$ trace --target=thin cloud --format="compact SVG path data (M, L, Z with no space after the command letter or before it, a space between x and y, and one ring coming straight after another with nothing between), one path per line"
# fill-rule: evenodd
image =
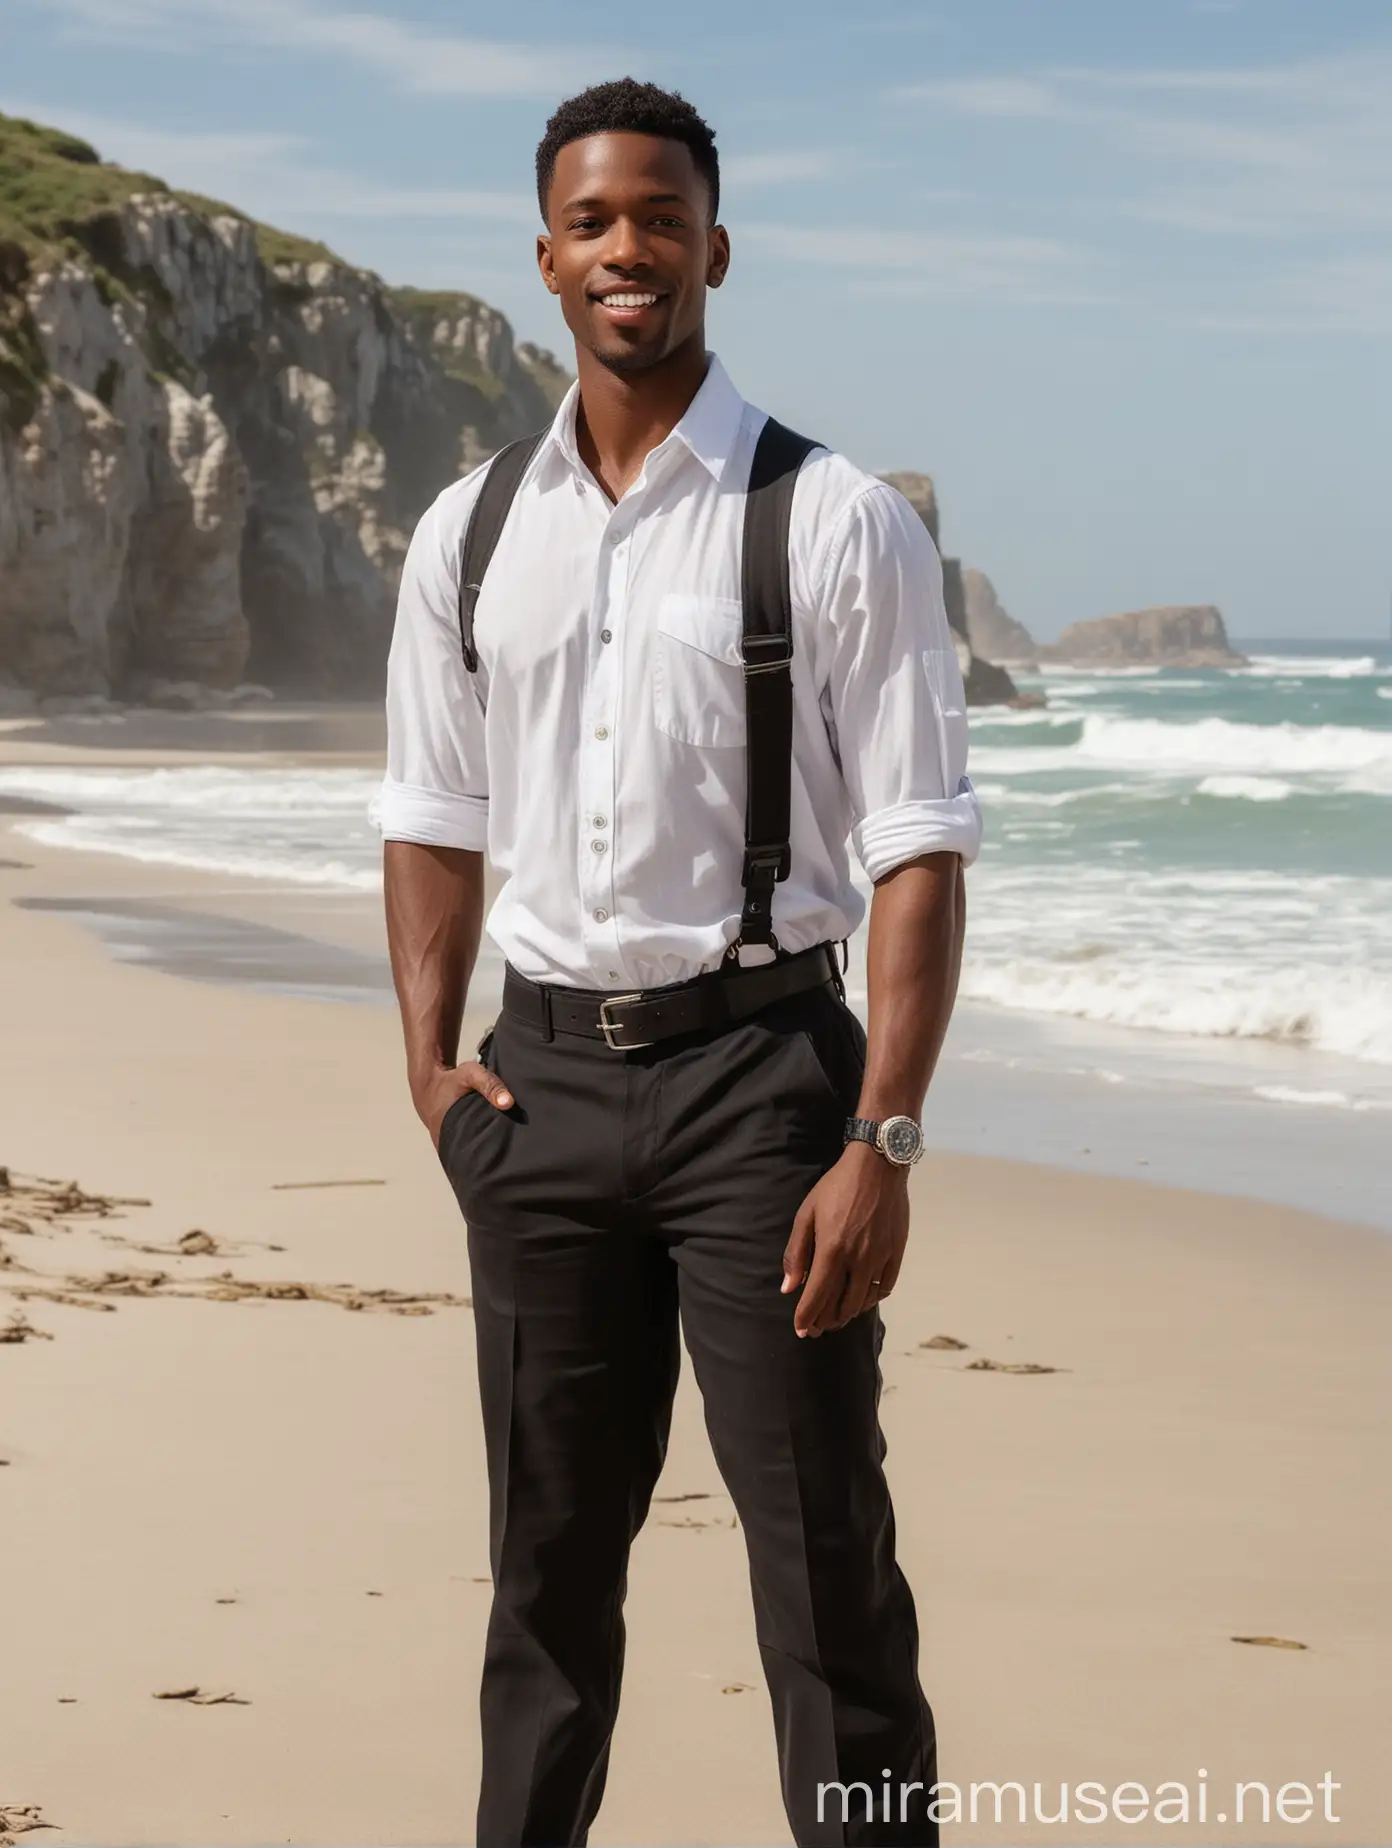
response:
M902 102L931 101L960 115L1011 120L1067 119L1071 110L1054 81L1037 78L1004 77L942 80L893 87L888 93L890 100Z
M837 270L856 292L909 294L944 301L988 301L1019 305L1042 301L1093 302L1104 298L1088 283L1086 273L1095 259L1084 247L1054 239L1008 234L902 233L855 227L803 227L766 223L741 225L740 240L782 260Z
M1392 335L1392 257L1375 254L1318 261L1272 278L1263 286L1261 306L1207 309L1184 316L1185 324L1219 331L1283 335L1335 334L1382 338Z
M1364 53L1286 65L1186 70L1063 68L1022 76L944 80L910 86L891 93L902 102L927 102L956 116L1075 131L1116 157L1127 154L1152 163L1161 178L1121 208L1126 216L1199 234L1281 238L1392 224L1392 53L1376 47Z
M387 13L333 9L305 0L25 0L65 15L86 37L164 51L190 51L218 42L304 51L342 60L366 69L400 93L445 96L558 96L617 66L615 54L588 47L541 46L431 32Z
M826 149L786 149L721 158L722 185L751 188L824 178L844 163L844 157Z
M93 143L104 158L161 178L180 189L226 200L239 210L277 224L330 219L344 223L384 219L473 220L534 226L538 214L535 199L528 194L465 188L392 186L317 162L313 143L304 136L274 132L172 131L22 99L4 99L5 112L41 121L56 122Z

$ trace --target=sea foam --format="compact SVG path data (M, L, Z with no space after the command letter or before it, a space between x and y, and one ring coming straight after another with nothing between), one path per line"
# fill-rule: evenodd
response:
M977 743L972 750L973 770L1001 776L1051 772L1071 768L1199 778L1211 775L1290 776L1355 779L1364 793L1392 793L1392 731L1328 724L1305 726L1286 721L1259 725L1212 716L1188 721L1130 717L1091 712L1070 717L1078 736L1071 742L1044 741L1036 745Z
M1270 968L1174 959L1148 966L1106 958L1070 965L1029 957L975 957L968 953L959 990L964 997L1005 1007L1198 1037L1265 1039L1306 1046L1360 1060L1392 1065L1392 978L1299 964Z

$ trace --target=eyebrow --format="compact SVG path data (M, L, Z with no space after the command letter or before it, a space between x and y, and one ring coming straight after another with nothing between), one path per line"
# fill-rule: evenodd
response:
M565 203L561 209L565 212L603 209L606 203L603 199L595 197L583 197ZM689 201L681 192L651 193L643 202L648 205L654 205L674 203L689 205Z

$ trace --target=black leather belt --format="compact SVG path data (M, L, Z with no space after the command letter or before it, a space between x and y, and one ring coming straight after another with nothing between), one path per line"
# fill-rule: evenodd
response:
M825 943L770 963L746 968L733 964L675 985L631 993L606 993L537 983L506 967L503 992L503 1010L547 1034L560 1031L603 1040L615 1051L635 1050L681 1034L737 1023L780 999L823 985L841 986L835 946Z

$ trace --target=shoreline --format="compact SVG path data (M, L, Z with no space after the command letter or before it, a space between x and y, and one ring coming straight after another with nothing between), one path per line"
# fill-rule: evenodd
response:
M1392 1204L1379 1153L1378 1126L1392 1119L1392 1076L1373 1066L1350 1077L1346 1063L1309 1049L1258 1042L1212 1042L959 1001L924 1112L930 1147L1265 1201L1392 1231ZM11 863L1 902L66 916L120 961L163 969L172 976L393 1011L379 892L328 889L48 844L24 831L37 815L32 798L0 795L0 860ZM471 1014L497 1011L503 960L485 934L470 997ZM305 767L319 758L264 759L255 761ZM0 737L0 765L12 760ZM853 979L864 947L853 952ZM126 765L123 755L98 760Z

